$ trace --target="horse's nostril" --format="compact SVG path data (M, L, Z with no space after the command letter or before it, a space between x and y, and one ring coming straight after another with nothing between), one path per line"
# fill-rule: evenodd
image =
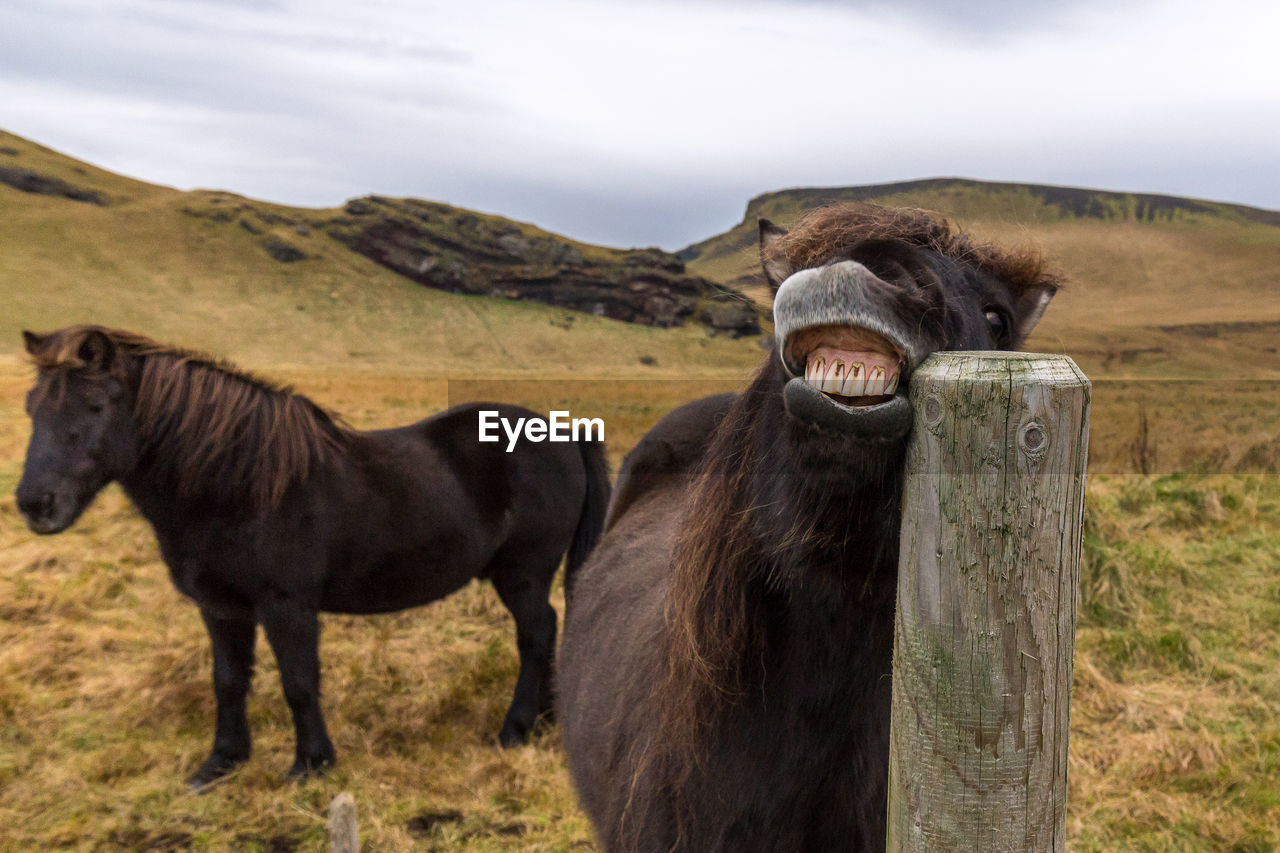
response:
M23 515L29 518L43 518L52 513L55 501L53 493L46 493L34 498L19 498L18 503L19 509Z

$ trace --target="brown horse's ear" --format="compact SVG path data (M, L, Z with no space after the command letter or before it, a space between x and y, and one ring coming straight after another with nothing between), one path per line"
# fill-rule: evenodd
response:
M94 331L88 332L77 351L77 358L84 362L86 366L105 371L110 371L115 362L116 356L116 345L107 335L100 331Z
M1019 294L1014 305L1015 317L1014 323L1015 339L1019 345L1026 340L1039 321L1058 288L1056 284L1046 284L1038 283L1028 287Z
M786 260L781 251L781 240L789 232L762 217L759 221L759 250L761 265L771 291L776 291L782 282L795 271L791 264Z
M22 335L27 353L35 357L42 349L47 336L42 336L28 330L23 330Z

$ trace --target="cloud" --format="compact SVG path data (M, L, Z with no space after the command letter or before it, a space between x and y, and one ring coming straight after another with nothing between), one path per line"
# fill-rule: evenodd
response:
M50 0L38 3L15 0L0 34L0 92L7 128L118 171L181 187L212 186L287 203L328 206L371 191L436 199L531 221L581 239L624 245L683 246L736 222L750 195L787 186L855 184L947 175L1189 194L1280 207L1280 54L1270 45L1280 14L1260 0L1222 0L1211 8L1190 2L1103 4L1098 0L1028 5L992 0L959 6L937 0L809 0L593 2L589 0L495 0L466 4L383 0L358 6L336 0L265 4L222 0Z

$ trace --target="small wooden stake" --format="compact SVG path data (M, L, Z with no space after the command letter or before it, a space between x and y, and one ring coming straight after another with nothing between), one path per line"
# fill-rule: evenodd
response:
M359 847L356 804L353 796L348 792L341 792L331 801L327 823L332 853L359 853Z

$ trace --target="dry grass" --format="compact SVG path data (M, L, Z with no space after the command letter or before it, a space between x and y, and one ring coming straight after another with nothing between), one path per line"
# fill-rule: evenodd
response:
M1069 823L1073 849L1092 851L1268 851L1280 849L1280 586L1280 479L1272 475L1190 477L1178 476L1100 478L1091 485L1072 718Z
M256 754L247 765L204 797L187 795L181 780L204 758L212 737L211 656L196 609L172 588L148 528L115 489L106 492L70 532L37 539L20 523L11 498L28 426L19 406L29 371L11 364L0 368L0 544L6 568L0 583L0 848L325 850L324 809L337 791L351 790L360 808L362 836L369 850L591 850L591 829L575 805L554 727L525 749L502 751L491 743L506 707L517 667L511 620L488 585L475 584L429 607L387 617L324 617L323 655L326 711L341 764L328 776L299 787L281 782L292 757L292 728L264 642L250 707ZM1092 486L1073 720L1070 815L1071 847L1080 850L1272 850L1280 842L1280 549L1280 477L1199 477L1097 477ZM606 419L613 463L658 415L681 401L735 382L442 381L421 376L293 368L278 373L363 427L400 423L465 397L512 399L545 411L553 406ZM1123 436L1128 410L1101 393L1093 415L1097 434Z
M25 529L12 503L28 429L20 404L31 375L15 353L18 329L92 321L128 326L166 340L207 348L297 385L362 428L404 423L464 399L502 399L604 419L613 466L650 423L680 401L738 385L761 354L755 342L710 339L699 329L656 331L530 305L423 290L340 248L317 230L290 233L312 259L285 266L269 259L248 233L179 212L215 198L140 184L4 136L30 167L129 201L108 208L0 191L0 429L0 848L325 850L324 809L339 790L355 794L366 850L591 850L590 827L575 806L554 727L525 749L502 751L493 744L517 671L512 622L489 587L475 583L441 603L389 617L324 617L324 706L341 763L329 776L295 787L280 778L292 759L292 728L265 642L249 708L256 753L247 765L204 797L188 795L182 781L204 758L212 739L211 655L197 611L172 588L149 529L117 490L108 490L70 532L38 539ZM1269 383L1280 377L1274 329L1255 325L1164 329L1160 325L1280 320L1280 230L1244 225L1045 222L977 207L959 212L987 237L1037 240L1073 277L1031 346L1074 355L1096 384L1090 471L1111 474L1147 467L1161 476L1095 476L1090 488L1072 729L1070 847L1086 851L1280 850L1280 477L1241 472L1280 471L1280 402ZM1134 451L1140 415L1150 426L1146 452ZM272 209L304 224L308 211ZM1225 375L1268 381L1222 384Z

